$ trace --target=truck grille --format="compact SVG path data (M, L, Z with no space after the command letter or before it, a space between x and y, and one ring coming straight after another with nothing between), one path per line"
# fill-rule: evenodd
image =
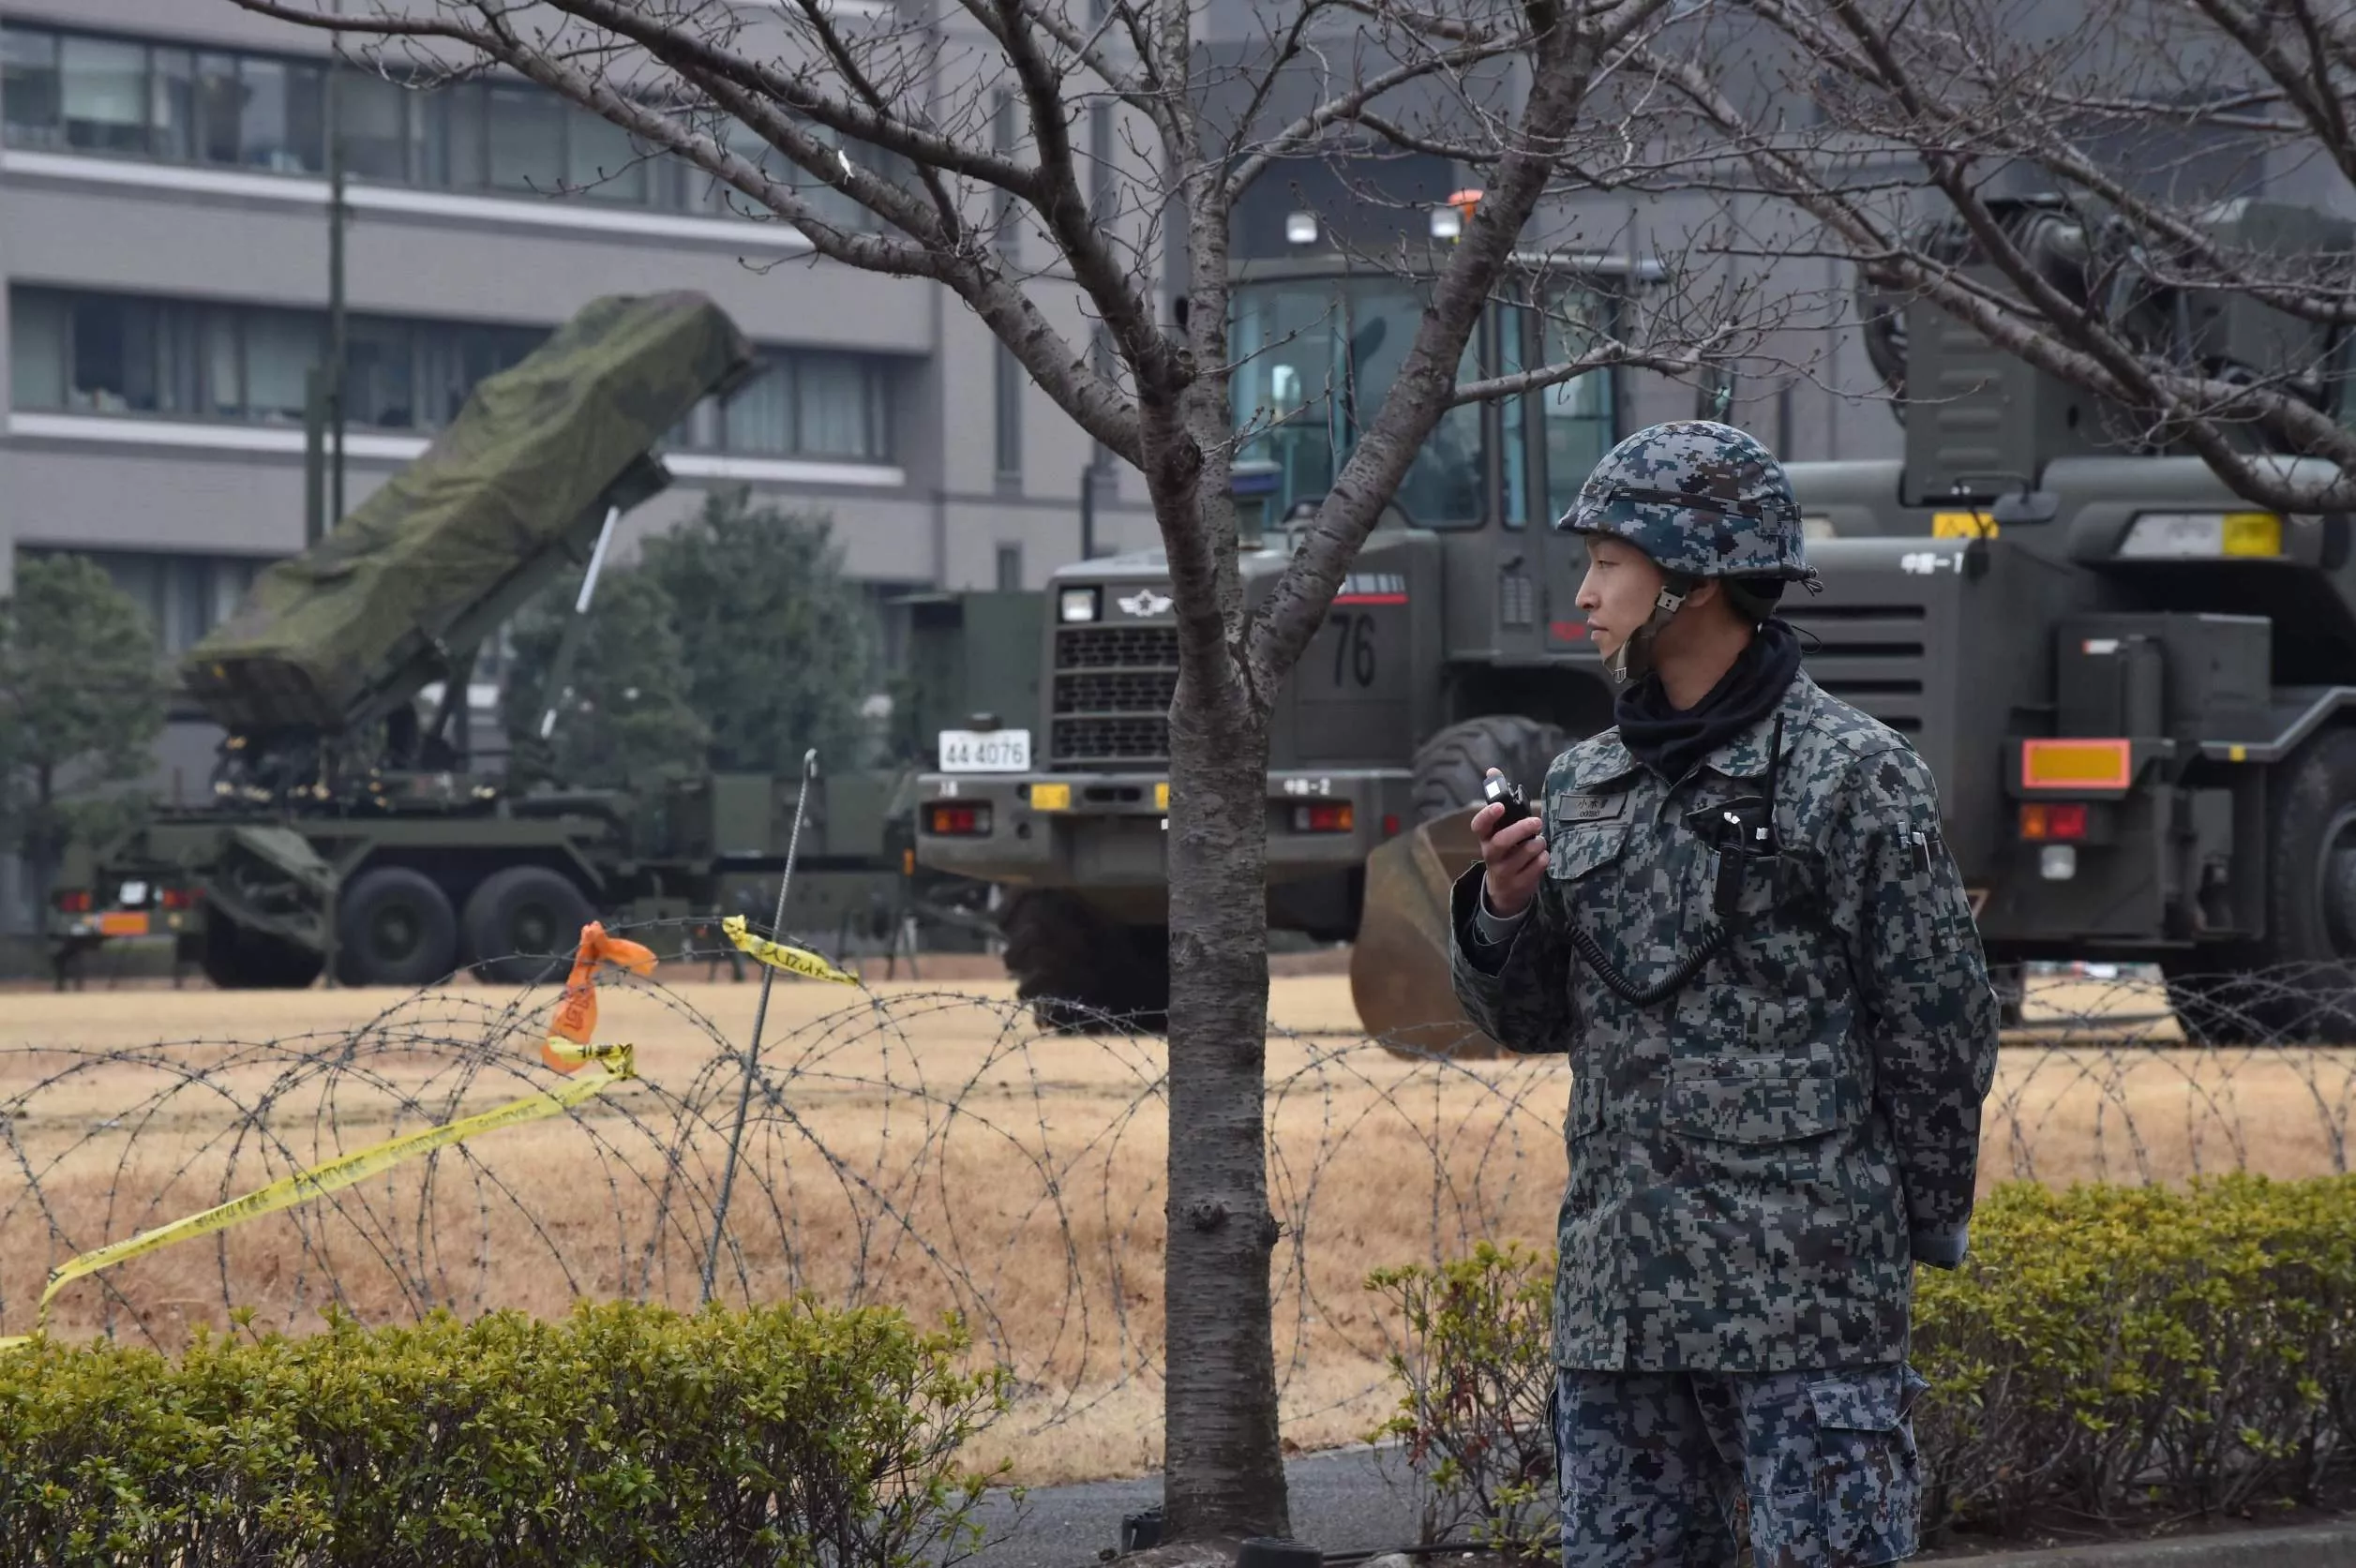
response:
M1786 602L1778 612L1801 631L1804 668L1828 693L1903 734L1920 734L1925 722L1926 607L1921 605L1827 605Z
M1178 681L1177 635L1174 626L1058 626L1056 635L1049 753L1050 765L1109 768L1158 765L1166 761L1169 748L1167 713Z
M1089 671L1059 674L1054 690L1057 714L1093 712L1165 712L1176 692L1177 671Z
M1058 670L1119 666L1177 670L1178 660L1176 627L1166 626L1113 627L1095 626L1058 628L1057 665Z

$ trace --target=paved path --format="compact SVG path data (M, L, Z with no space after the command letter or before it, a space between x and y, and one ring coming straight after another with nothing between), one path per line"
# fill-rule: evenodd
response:
M1087 1483L1036 1489L1025 1501L1019 1518L1003 1493L991 1495L982 1518L993 1541L973 1561L976 1568L1089 1568L1101 1550L1118 1546L1121 1516L1157 1505L1161 1499L1161 1478L1157 1475L1135 1480ZM1415 1538L1415 1506L1403 1487L1393 1487L1377 1469L1375 1449L1360 1447L1302 1456L1286 1464L1290 1506L1295 1536L1328 1552L1366 1550L1406 1544Z

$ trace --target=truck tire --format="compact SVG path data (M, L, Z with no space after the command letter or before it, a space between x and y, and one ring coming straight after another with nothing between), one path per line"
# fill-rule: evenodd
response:
M2267 856L2267 936L2256 943L2197 949L2163 963L2171 999L2188 1036L2204 1043L2356 1043L2356 729L2319 734L2287 763L2270 788Z
M447 978L458 965L458 921L449 899L428 876L404 866L380 866L362 874L341 891L337 916L338 981L344 985L421 987Z
M1017 981L1017 998L1028 1003L1040 1026L1059 1034L1165 1033L1169 990L1167 931L1163 926L1126 926L1113 923L1075 896L1051 889L1010 893L998 912L1007 970Z
M466 901L462 918L465 956L480 978L494 984L523 988L563 974L578 948L581 928L594 918L587 899L569 878L545 866L526 865L503 869L485 879Z
M1569 743L1561 727L1518 715L1489 715L1464 721L1437 732L1418 750L1413 760L1415 802L1418 820L1426 821L1484 799L1483 784L1488 768L1495 767L1530 795L1535 808L1550 764Z
M316 981L324 967L323 956L268 935L241 928L216 908L208 908L197 962L210 983L222 990L272 990L307 988Z

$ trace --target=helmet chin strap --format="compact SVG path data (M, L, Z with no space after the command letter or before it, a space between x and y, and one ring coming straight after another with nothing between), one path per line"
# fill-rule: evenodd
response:
M1652 650L1655 639L1680 609L1690 589L1679 590L1664 584L1657 595L1655 609L1644 624L1628 637L1605 661L1606 672L1616 685L1625 685L1643 678L1653 670Z

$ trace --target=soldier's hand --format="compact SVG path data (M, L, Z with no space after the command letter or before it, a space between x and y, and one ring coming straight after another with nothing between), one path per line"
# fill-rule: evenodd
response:
M1531 903L1548 862L1542 815L1535 810L1519 821L1497 827L1506 810L1502 803L1492 802L1476 813L1470 823L1481 847L1488 906L1495 916L1509 918L1523 912ZM1500 776L1499 769L1490 769L1488 776Z

